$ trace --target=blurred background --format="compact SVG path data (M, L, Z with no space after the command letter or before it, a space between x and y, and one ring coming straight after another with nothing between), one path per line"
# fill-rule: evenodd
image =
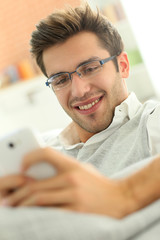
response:
M29 43L31 34L39 20L44 18L48 15L53 12L55 8L62 8L67 4L74 6L80 5L80 0L18 0L14 1L10 0L1 1L0 4L1 13L0 11L0 117L1 121L0 128L0 136L17 128L25 126L30 126L36 128L42 132L52 129L63 128L71 121L61 108L55 96L51 90L44 85L45 78L40 72L30 55L30 48ZM108 17L110 21L114 24L120 33L125 44L125 49L128 54L131 67L131 71L127 83L129 90L135 92L141 102L151 99L160 99L159 68L160 39L159 30L159 23L160 17L158 12L160 3L156 0L149 1L141 0L88 0L88 2L93 9L99 8L102 13Z

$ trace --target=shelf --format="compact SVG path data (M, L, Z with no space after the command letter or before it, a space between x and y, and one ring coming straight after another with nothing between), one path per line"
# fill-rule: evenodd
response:
M0 95L0 103L1 107L0 110L1 120L0 135L2 135L17 128L28 126L34 127L43 132L52 129L63 128L68 125L71 120L70 119L63 110L58 101L55 95L52 90L45 86L44 81L45 83L45 77L41 76L32 80L18 83L5 89L1 90Z

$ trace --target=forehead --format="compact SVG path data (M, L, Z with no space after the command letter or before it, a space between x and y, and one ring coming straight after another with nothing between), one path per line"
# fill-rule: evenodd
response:
M55 45L47 49L43 52L43 59L44 65L46 69L47 74L50 75L51 73L55 73L61 71L67 71L72 70L81 62L85 61L91 57L95 57L104 58L109 56L109 52L103 47L100 41L97 36L93 33L87 32L81 32L83 33L79 33L74 36L70 37L68 40L63 43Z

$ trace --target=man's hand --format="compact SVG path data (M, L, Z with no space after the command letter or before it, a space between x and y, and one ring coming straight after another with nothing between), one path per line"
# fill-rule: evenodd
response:
M160 157L158 157L143 169L123 180L111 180L103 176L94 168L90 165L80 163L76 160L68 156L66 156L50 148L45 148L32 152L26 156L23 163L23 175L28 168L37 163L45 161L57 169L57 174L51 178L43 180L35 180L22 176L17 176L17 181L15 176L6 177L6 183L4 178L0 180L0 193L6 192L11 189L20 188L4 198L4 194L2 204L10 206L41 206L58 207L64 209L87 213L92 213L111 216L117 218L121 218L137 210L142 208L160 198L160 192L159 188L160 182Z
M64 155L50 148L44 148L31 153L26 156L23 162L23 173L31 166L37 163L45 161L51 164L55 168L57 169L57 175L48 179L29 182L23 186L19 184L21 188L13 193L5 199L5 205L12 206L49 206L58 207L63 209L76 211L80 212L100 214L120 218L133 211L134 207L134 202L131 195L128 192L127 186L124 181L120 181L110 180L98 173L98 171L88 164L81 164L73 158Z
M5 198L18 189L31 181L32 181L31 178L27 177L23 175L10 175L2 177L0 179L0 205L5 205Z

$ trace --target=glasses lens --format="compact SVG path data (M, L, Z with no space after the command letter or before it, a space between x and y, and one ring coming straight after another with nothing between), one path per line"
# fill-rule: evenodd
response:
M53 89L54 90L58 90L65 87L69 84L70 80L68 73L65 73L57 75L51 77L51 79L49 79L49 83L50 82Z
M80 73L81 77L88 77L92 76L101 70L102 66L99 61L92 61L92 62L85 64L81 66L76 70Z

